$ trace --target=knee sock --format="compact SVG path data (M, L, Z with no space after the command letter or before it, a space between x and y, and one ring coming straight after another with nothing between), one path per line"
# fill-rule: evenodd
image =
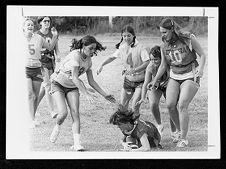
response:
M73 123L72 125L72 130L74 142L74 145L80 145L80 133L77 133L75 129L75 125Z

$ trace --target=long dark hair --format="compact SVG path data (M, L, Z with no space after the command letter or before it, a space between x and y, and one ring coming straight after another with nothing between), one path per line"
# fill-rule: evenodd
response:
M50 29L52 25L52 18L49 16L39 16L37 20L37 21L39 25L41 21L46 17L48 17L50 20ZM40 27L41 27L41 26L40 25Z
M96 56L97 54L96 52L97 50L101 51L106 49L106 47L103 47L102 44L99 43L93 36L87 35L85 36L79 40L78 40L75 38L73 38L71 43L70 50L71 51L75 50L76 49L80 49L80 50L84 47L82 46L87 46L93 43L96 43L96 51L94 53Z
M169 18L166 18L162 19L161 23L160 21L159 27L162 27L168 30L172 30L172 32L174 36L174 38L178 38L182 43L187 44L187 42L190 38L191 33L189 32L181 31L181 28L173 19ZM163 37L162 41L165 42L165 40Z
M124 32L128 32L132 34L134 36L133 41L131 45L131 47L134 47L136 36L135 37L135 32L132 26L128 25L124 26L121 32L121 37L122 35ZM116 49L118 49L123 40L123 38L122 36L120 41L117 45L116 43Z

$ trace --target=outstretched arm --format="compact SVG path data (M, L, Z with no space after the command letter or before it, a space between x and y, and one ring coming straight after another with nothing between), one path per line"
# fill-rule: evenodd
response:
M89 68L86 72L89 85L94 89L101 95L106 99L109 101L114 103L116 101L114 97L111 95L106 94L103 90L94 79L93 76L92 70L90 69Z
M116 57L112 57L114 56L108 58L102 63L101 64L97 69L97 74L98 76L101 72L103 68L103 66L104 66L110 63L114 60L116 59Z
M167 68L167 65L164 53L163 52L161 48L161 63L158 70L156 75L151 83L149 83L148 88L153 89L155 88L157 82L165 72Z
M147 86L149 83L150 81L151 83L152 77L152 72L151 71L153 64L151 63L150 62L146 69L145 76L145 80L143 85L142 88L141 98L140 101L139 100L137 104L142 104L140 103L144 102L147 91Z

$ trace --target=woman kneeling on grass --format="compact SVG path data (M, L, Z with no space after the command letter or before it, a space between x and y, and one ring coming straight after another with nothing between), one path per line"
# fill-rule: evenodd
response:
M93 37L88 35L77 41L78 40L73 40L72 48L71 52L67 55L60 65L59 70L55 72L52 76L51 87L51 92L54 99L58 108L59 113L57 117L57 121L55 126L50 137L50 141L54 143L59 135L61 125L64 121L68 113L67 108L66 101L70 109L70 113L72 118L72 130L73 134L74 144L71 148L74 150L79 151L84 150L83 146L80 143L80 129L79 106L79 95L80 97L79 90L83 93L91 104L94 101L95 95L89 90L85 87L84 83L80 80L79 76L86 72L87 77L89 85L93 88L107 100L113 103L115 102L114 96L106 94L96 82L93 77L92 68L91 70L92 64L92 57L96 52L97 50L101 51L106 49Z

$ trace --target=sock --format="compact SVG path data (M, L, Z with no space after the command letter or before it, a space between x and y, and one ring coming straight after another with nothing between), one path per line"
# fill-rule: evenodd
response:
M74 145L80 145L80 133L77 133L75 127L74 123L73 125L72 123L72 130L74 142Z

